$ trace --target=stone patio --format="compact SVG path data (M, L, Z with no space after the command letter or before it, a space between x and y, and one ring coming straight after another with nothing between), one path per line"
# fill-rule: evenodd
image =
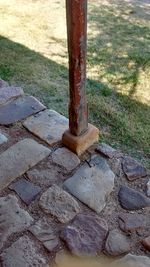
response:
M60 253L78 256L94 256L98 259L103 255L112 262L110 266L117 266L117 264L128 263L132 267L150 267L150 174L142 165L127 155L105 144L96 144L84 153L80 158L61 145L62 134L68 127L68 119L55 111L46 109L44 105L31 96L24 96L23 89L10 86L4 81L0 80L0 266L4 267L61 266L61 260L58 260Z

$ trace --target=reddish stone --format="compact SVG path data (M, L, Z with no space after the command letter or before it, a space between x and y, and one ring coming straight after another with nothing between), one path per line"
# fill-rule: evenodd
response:
M150 236L149 236L143 240L142 241L143 246L148 250L150 251Z
M66 226L61 233L61 237L66 243L68 247L73 254L81 256L88 255L96 255L97 253L102 251L104 243L105 240L108 232L108 229L106 221L95 215L94 214L90 215L82 214L78 214L75 218L72 223Z
M124 209L131 210L138 210L143 208L150 207L150 199L147 197L142 193L136 190L126 186L121 186L121 187L118 194L118 198L121 205Z
M143 177L147 176L147 171L145 167L144 167L135 160L133 158L129 157L124 157L122 164L123 170L126 175L128 179L129 180L133 181L133 180Z

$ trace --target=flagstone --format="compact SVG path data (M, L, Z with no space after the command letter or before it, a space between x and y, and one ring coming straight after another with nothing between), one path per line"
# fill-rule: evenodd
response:
M92 167L88 167L90 166L87 164L85 164L77 170L77 172L70 178L64 182L64 186L68 191L82 202L98 213L100 213L106 205L108 196L109 196L112 191L114 187L114 180L115 176L113 172L111 170L105 159L104 159L100 157L95 157L90 161Z
M5 80L0 79L0 88L2 88L8 86L9 86L8 82L4 81Z
M16 182L10 185L9 188L15 191L24 202L28 205L34 200L41 191L41 188L40 187L35 185L23 178L20 179Z
M7 241L8 237L14 233L22 232L23 231L29 227L33 222L34 221L32 217L30 216L28 212L21 208L18 203L18 199L13 195L8 195L5 197L1 197L0 200L0 248L2 248L5 241Z
M68 119L60 114L53 110L46 110L42 112L40 112L40 113L33 116L32 116L26 120L25 121L23 124L27 129L46 142L51 145L52 145L60 141L61 141L63 133L68 129Z
M29 229L29 230L38 240L42 242L45 248L50 252L54 251L58 248L59 244L59 240L57 235L55 231L50 223L46 222L46 220L40 220L36 222L34 226L33 224Z
M0 155L0 191L1 191L6 187L14 180L18 177L25 173L28 170L46 157L50 154L51 150L44 146L38 143L32 139L26 139L20 141L11 147L9 148Z
M39 204L45 213L50 214L56 217L59 221L63 223L67 223L68 222L74 218L76 214L80 212L80 208L76 200L68 193L56 185L53 185L53 186L43 193L40 199Z
M41 254L40 249L33 240L26 235L25 235L21 237L10 246L9 248L5 249L1 256L2 262L4 267L29 267L27 266L34 267L48 267L47 261L45 256Z
M5 126L12 124L16 122L24 119L31 115L41 111L45 109L45 106L41 103L35 98L31 96L23 96L25 97L21 97L0 107L0 124L3 125L7 125Z
M23 89L19 87L9 86L8 87L4 87L0 88L0 105L6 104L8 101L13 100L13 99L18 97L24 95L24 93Z
M64 146L63 148L59 148L52 153L52 156L53 162L63 167L68 171L72 171L74 169L80 164L80 160L77 155L76 155L72 152L66 148Z

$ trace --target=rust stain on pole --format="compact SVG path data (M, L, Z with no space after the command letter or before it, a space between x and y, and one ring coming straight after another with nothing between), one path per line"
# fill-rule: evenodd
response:
M87 0L66 0L67 27L68 42L69 62L69 82L70 92L69 115L69 125L70 131L74 136L79 136L86 132L88 128L88 112L86 96L86 64L87 30Z

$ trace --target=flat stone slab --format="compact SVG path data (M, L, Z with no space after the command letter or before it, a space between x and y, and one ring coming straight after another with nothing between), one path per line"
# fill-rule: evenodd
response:
M137 210L143 208L150 207L150 199L147 197L142 193L136 190L126 186L121 186L120 190L118 194L118 198L121 205L124 209L131 210Z
M90 164L94 167L89 167L89 165L85 164L77 170L77 172L70 178L64 182L64 186L68 191L82 202L98 213L100 213L106 205L107 199L114 187L114 180L115 176L113 172L111 170L105 159L104 159L100 157L95 157L91 160Z
M113 264L110 264L110 267L149 267L150 265L150 258L145 256L138 256L130 254L129 254L125 256L119 260L114 261Z
M56 167L58 166L51 165L50 168L48 168L41 170L35 169L31 170L30 169L27 173L28 178L33 182L41 186L50 186L56 183L58 178L62 178L62 173L60 173L60 170Z
M121 156L121 153L117 150L108 145L104 143L102 143L97 147L96 151L99 152L109 158L111 158Z
M61 141L63 133L67 130L69 126L68 123L68 119L60 114L53 110L45 110L45 111L38 114L27 119L23 124L27 129L46 142L51 145L52 145L60 141Z
M4 105L5 104L9 101L14 99L20 96L23 96L24 94L24 92L22 88L18 87L10 86L6 86L8 87L4 87L0 88L0 105Z
M2 253L1 258L2 262L4 267L48 267L47 261L45 257L41 254L40 249L35 243L32 239L25 235L21 237L16 241L8 248Z
M15 191L24 202L28 205L34 200L41 191L41 188L38 186L36 186L30 182L23 178L21 178L21 179L14 183L9 186L9 188Z
M76 155L72 152L66 148L62 147L64 148L59 148L55 151L52 154L52 158L53 162L61 166L62 167L64 167L67 171L71 171L77 167L80 163L80 160L77 155Z
M51 225L47 222L43 220L39 220L36 224L30 227L30 231L38 240L42 242L44 246L49 252L56 251L59 245L59 240L57 235L55 231Z
M61 233L61 238L66 242L67 246L72 253L79 256L90 255L95 255L100 252L102 251L103 245L107 235L108 231L108 227L106 221L97 216L93 214L90 215L80 214L75 217L75 218L72 223L68 224L70 225L65 226Z
M1 145L6 142L8 141L8 139L4 134L0 133L0 145Z
M122 166L123 170L126 175L128 179L128 180L132 181L139 178L147 176L147 171L145 167L144 167L135 160L133 158L129 157L124 157L123 161L122 162Z
M110 255L113 256L119 256L123 254L125 254L129 252L131 248L129 240L126 236L122 234L116 229L110 231L106 241L105 248L105 252Z
M35 98L31 96L24 96L6 104L6 105L0 107L0 125L7 125L5 126L12 124L16 122L24 119L33 114L37 114L36 113L45 109L45 106L41 103Z
M133 214L125 213L121 213L121 215L120 213L118 217L119 219L119 225L120 229L127 233L133 232L139 230L146 228L147 225L146 216L145 216L141 214Z
M18 199L13 195L8 195L5 197L1 197L0 200L0 248L2 248L5 241L7 241L8 237L14 233L22 232L23 231L29 227L33 222L33 218L30 216L28 212L21 208L20 207L18 203Z
M21 141L20 141L5 151L0 155L0 191L1 191L6 187L14 180L18 177L25 173L28 170L46 157L50 154L51 150L38 143L32 139L25 139Z
M9 86L9 84L5 81L1 79L0 80L0 88Z
M62 223L66 223L73 219L74 218L76 214L80 212L80 208L76 200L69 194L56 185L54 185L51 187L45 192L42 195L39 202L40 207L42 208L45 213L50 214L54 216Z

